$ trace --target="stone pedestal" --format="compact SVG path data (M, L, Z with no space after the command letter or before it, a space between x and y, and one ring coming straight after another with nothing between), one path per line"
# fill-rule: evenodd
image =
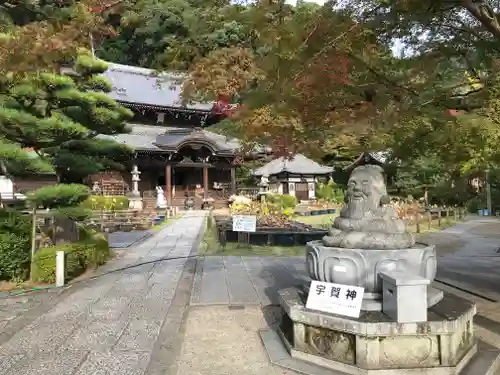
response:
M435 279L437 265L435 247L417 243L413 248L385 250L365 249L350 249L324 246L322 241L312 241L307 243L306 266L311 279L321 281L362 287L365 289L362 310L377 311L382 310L382 280L379 275L385 272L400 272L425 278L431 282ZM439 302L443 296L442 292L430 287L427 293L427 302L429 307Z
M416 323L397 323L381 312L362 312L358 319L339 316L307 309L305 307L307 295L296 287L279 291L280 303L283 310L283 317L278 332L292 358L348 374L385 375L420 374L445 375L457 375L478 351L473 332L473 317L476 311L475 305L471 302L452 295L447 295L438 303L428 310L428 321Z
M143 209L143 204L142 197L140 196L130 196L129 199L129 209L131 210L142 211Z

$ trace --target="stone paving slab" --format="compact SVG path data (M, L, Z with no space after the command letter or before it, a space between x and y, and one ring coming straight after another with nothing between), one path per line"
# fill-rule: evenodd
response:
M125 270L102 275L94 279L76 284L69 288L61 300L54 300L52 306L19 327L9 335L0 336L0 374L5 375L51 375L56 374L89 375L145 375L158 341L164 341L163 334L168 333L169 324L178 328L188 302L194 271L189 255L197 250L205 214L193 213L176 220L147 240L128 249L126 256L108 264L101 272L109 271L119 267L130 266ZM25 314L20 309L15 319L9 319L12 309L4 309L9 312L0 316L0 322L8 328L14 320L22 320ZM172 257L185 257L171 261L158 259ZM156 356L155 363L160 363L164 359ZM185 276L186 269L191 270ZM132 266L147 263L136 267Z
M110 233L108 237L109 246L112 248L128 248L138 242L153 235L155 233L149 229L144 231L117 232Z
M288 287L302 284L308 279L306 274L304 257L251 257L229 256L225 257L215 256L210 256L198 259L198 262L193 289L191 296L191 305L249 305L254 304L261 305L278 304L277 290Z
M231 309L226 306L199 306L191 308L184 324L184 340L177 369L163 373L167 375L235 375L296 375L296 372L284 370L271 364L257 331L268 326L262 310L259 306L247 306L242 309Z

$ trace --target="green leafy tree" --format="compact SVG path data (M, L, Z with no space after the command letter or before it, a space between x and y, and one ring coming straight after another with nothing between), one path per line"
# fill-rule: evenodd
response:
M20 168L29 164L31 169L37 169L35 163L41 163L35 157L32 164L22 153L21 148L29 148L35 151L43 162L53 165L62 182L78 182L90 174L110 168L119 169L129 160L131 153L130 149L113 141L98 138L99 133L110 135L127 132L126 121L133 115L129 110L122 107L105 94L111 89L109 83L99 75L107 69L106 65L83 52L76 61L73 76L63 76L51 73L30 74L20 79L12 75L5 78L2 83L3 94L0 98L0 136L2 141L9 146L0 151L10 173L15 174L24 172Z
M113 15L107 20L118 29L118 35L105 39L97 50L98 55L103 59L125 64L142 66L150 68L165 68L186 70L194 60L216 49L240 44L247 40L247 30L237 17L241 12L242 7L224 2L211 1L165 0L156 1L150 0L127 2L123 5L124 11L119 17Z

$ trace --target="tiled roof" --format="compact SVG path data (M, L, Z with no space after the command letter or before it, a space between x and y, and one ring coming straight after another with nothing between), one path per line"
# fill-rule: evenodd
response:
M369 152L363 152L355 161L348 165L345 169L350 170L360 165L368 164L372 164L383 165L387 160L391 153L390 149L385 151Z
M182 81L187 77L183 74L165 73L156 74L155 70L112 63L108 63L108 69L103 75L109 80L113 87L110 97L118 101L134 104L140 104L161 107L183 108L192 110L203 111L210 111L214 103L190 103L183 106L181 102L181 93Z
M281 157L270 162L254 171L254 176L269 176L276 175L283 172L287 172L292 174L307 175L319 175L333 173L333 168L331 167L321 165L301 154L297 154L290 160L284 157Z
M196 140L201 138L211 144L218 151L226 151L233 152L237 150L241 147L239 141L235 139L229 139L224 136L220 135L204 130L197 130L182 128L158 126L133 124L130 124L131 128L131 132L127 134L121 134L112 136L106 135L97 136L102 139L113 139L120 143L125 144L138 151L153 150L160 150L163 148L156 146L159 145L169 149L175 148L184 142L190 140Z

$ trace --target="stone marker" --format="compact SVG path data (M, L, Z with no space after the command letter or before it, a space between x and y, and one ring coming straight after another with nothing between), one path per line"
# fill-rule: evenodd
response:
M383 281L382 291L383 297L383 313L398 323L402 323L423 322L427 321L427 288L430 283L429 280L419 276L414 276L399 272L387 272L378 274Z

